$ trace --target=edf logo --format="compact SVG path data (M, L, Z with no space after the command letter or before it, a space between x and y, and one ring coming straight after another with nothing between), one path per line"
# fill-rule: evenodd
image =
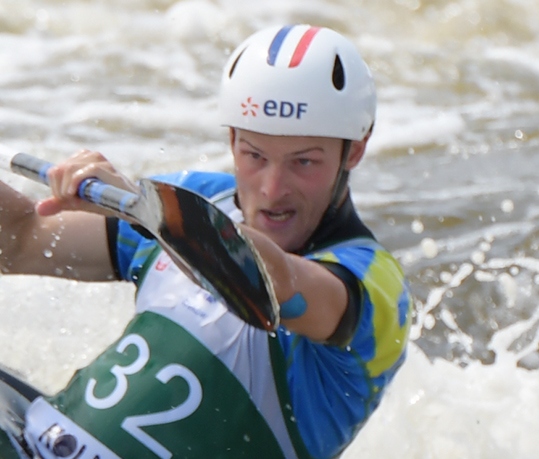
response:
M304 102L293 103L288 101L267 100L262 107L263 114L270 117L289 118L301 119L303 114L307 113L308 104ZM258 113L259 105L253 102L252 98L250 96L246 102L241 104L243 110L242 114L245 116L251 116L256 117Z
M269 100L264 103L263 110L266 115L272 117L288 118L292 118L301 119L302 114L306 113L308 104L301 102L295 104L287 101L283 101L279 102L274 100Z

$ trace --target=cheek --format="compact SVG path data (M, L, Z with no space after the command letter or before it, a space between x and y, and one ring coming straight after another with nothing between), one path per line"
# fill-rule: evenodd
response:
M316 196L320 198L326 195L330 195L333 187L334 181L334 177L332 173L327 171L323 171L309 178L309 180L304 182L304 188L310 196Z

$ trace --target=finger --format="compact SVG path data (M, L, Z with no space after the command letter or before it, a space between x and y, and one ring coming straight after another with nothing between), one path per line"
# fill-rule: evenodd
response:
M55 197L51 197L38 201L35 206L35 209L38 215L43 216L51 216L56 214L62 211L62 206L59 200Z

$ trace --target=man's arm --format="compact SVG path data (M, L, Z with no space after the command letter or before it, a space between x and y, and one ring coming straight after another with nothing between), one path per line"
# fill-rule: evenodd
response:
M302 311L301 302L304 301L304 312L296 318L286 318L281 315L281 321L288 328L315 341L324 342L334 334L347 308L349 299L347 288L342 280L321 264L296 255L285 252L266 236L251 228L241 225L242 230L253 242L262 257L273 283L277 299L281 305L294 298L297 305L297 310Z
M34 202L4 183L0 181L0 268L3 273L47 275L87 281L97 281L114 280L114 273L108 249L105 218L101 215L84 212L73 212L67 211L45 217L37 214Z

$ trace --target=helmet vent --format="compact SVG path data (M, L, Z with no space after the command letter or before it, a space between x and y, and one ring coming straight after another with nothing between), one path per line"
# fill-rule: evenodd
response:
M228 74L229 78L232 78L234 72L238 62L245 51L245 49L243 49L238 55L237 57L231 66Z
M335 61L333 69L332 81L335 88L340 91L344 88L345 84L345 76L344 71L340 57L338 55L335 57Z

